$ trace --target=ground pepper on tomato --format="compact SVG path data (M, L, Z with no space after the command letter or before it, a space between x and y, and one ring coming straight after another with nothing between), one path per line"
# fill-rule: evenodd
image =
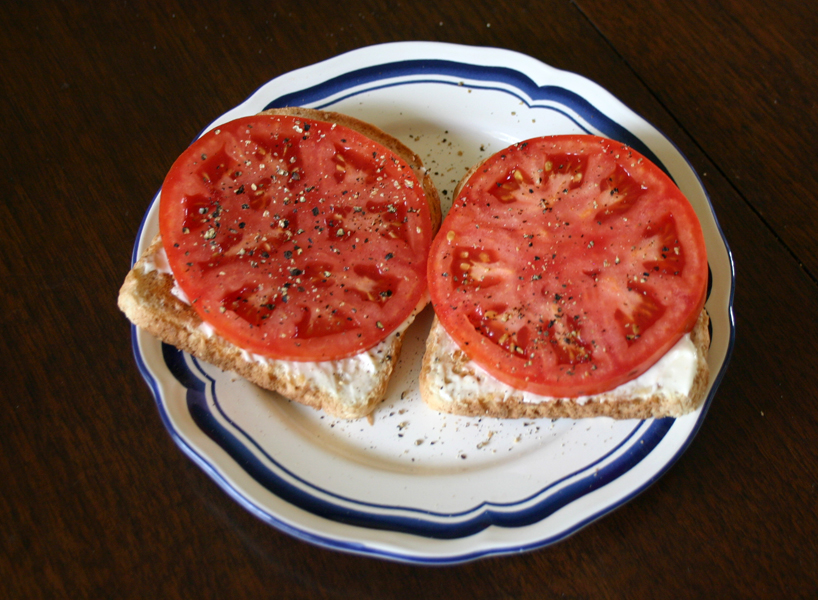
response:
M619 143L594 136L554 136L528 140L509 147L487 159L464 182L431 248L428 277L433 306L444 328L467 355L500 380L516 388L546 396L571 397L605 392L643 373L693 327L704 304L708 274L705 244L701 227L692 206L666 174L636 151Z
M281 115L258 115L234 120L204 134L177 159L164 182L160 199L160 232L174 277L199 315L221 335L246 351L271 358L301 361L331 360L350 357L377 344L410 317L426 290L426 260L433 233L430 212L423 190L410 166L390 150L352 129L321 121Z

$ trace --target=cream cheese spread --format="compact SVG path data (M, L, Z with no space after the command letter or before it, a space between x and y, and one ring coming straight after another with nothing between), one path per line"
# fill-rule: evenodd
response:
M401 336L412 322L419 311L425 305L425 301L403 322L401 326L374 347L348 358L328 361L292 361L272 359L242 350L242 356L246 361L270 365L286 378L304 379L346 405L356 405L371 394L375 386L379 385L379 378L375 375L382 368L381 364L387 362L391 363L391 357Z

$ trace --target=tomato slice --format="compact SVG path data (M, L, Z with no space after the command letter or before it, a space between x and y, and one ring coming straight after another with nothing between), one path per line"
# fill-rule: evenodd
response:
M429 262L429 289L437 316L460 349L499 380L521 390L554 397L574 397L605 392L643 373L671 348L694 325L704 305L708 275L706 251L701 227L693 208L667 175L635 150L616 142L593 136L556 136L532 139L504 149L481 164L463 184L432 246Z
M390 150L350 128L295 116L259 115L234 120L204 134L177 159L163 184L160 203L160 230L173 274L201 318L214 327L219 334L245 350L271 358L304 361L330 360L350 357L373 346L402 324L421 300L426 288L426 261L433 234L429 208L422 187L409 165Z

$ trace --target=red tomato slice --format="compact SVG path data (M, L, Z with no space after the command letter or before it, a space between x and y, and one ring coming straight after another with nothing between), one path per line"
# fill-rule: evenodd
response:
M703 234L695 212L681 192L661 170L638 153L620 143L593 136L553 136L520 142L487 159L464 183L431 248L429 263L429 289L438 319L462 350L492 375L517 389L554 397L571 397L605 392L643 373L671 348L695 323L705 301L708 270Z
M433 233L430 213L423 189L408 164L385 147L346 127L292 116L257 115L232 121L204 134L176 160L163 185L160 203L160 230L173 274L200 317L238 347L272 358L307 361L347 358L373 346L398 327L415 309L426 289L426 262Z

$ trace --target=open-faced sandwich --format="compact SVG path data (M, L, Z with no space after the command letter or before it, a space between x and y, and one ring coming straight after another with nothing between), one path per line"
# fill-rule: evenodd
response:
M574 135L536 138L510 146L475 166L459 184L452 207L433 243L429 259L429 288L436 316L428 341L421 374L421 392L425 401L437 410L466 415L502 417L588 417L641 418L683 415L702 403L708 381L709 320L704 306L708 284L708 266L702 229L693 208L669 177L641 154L620 143L593 136Z
M274 109L219 125L201 136L175 162L163 183L159 203L159 234L127 275L119 295L119 306L134 324L175 347L287 397L345 419L367 416L381 400L399 354L405 329L428 302L426 259L441 218L438 195L419 158L402 143L373 126L344 115L301 108Z

